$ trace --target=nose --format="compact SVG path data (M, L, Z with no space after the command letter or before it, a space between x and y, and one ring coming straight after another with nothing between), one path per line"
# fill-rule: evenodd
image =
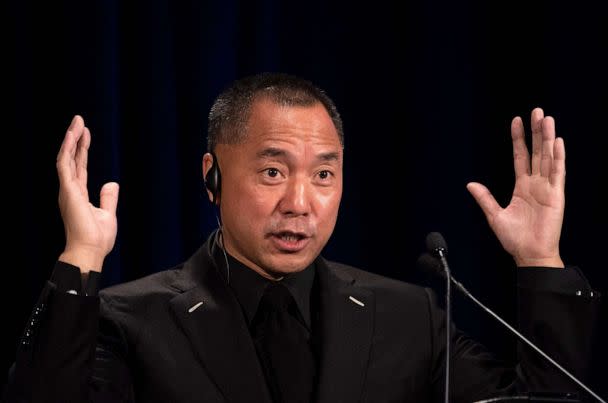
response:
M290 216L305 216L310 213L311 205L311 185L305 178L291 178L286 185L285 191L279 207L282 214Z

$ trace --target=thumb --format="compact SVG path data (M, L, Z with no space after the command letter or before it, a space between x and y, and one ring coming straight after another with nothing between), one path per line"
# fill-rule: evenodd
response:
M118 183L114 182L109 182L104 184L100 192L100 207L104 210L113 214L116 214L117 202L118 204L119 187Z
M496 214L502 209L486 186L479 183L473 182L469 182L466 187L481 208L489 222L491 222L491 218Z

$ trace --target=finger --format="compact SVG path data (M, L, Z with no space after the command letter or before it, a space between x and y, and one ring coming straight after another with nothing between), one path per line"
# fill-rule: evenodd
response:
M525 141L525 134L522 119L519 117L515 117L511 124L511 133L513 145L514 173L516 177L530 174L530 162L529 153Z
M106 211L115 215L118 201L119 189L118 183L114 182L110 182L103 185L100 192L100 208Z
M83 130L83 134L78 143L76 152L75 156L76 174L79 183L85 190L87 186L87 179L88 173L87 169L88 161L88 151L90 146L91 138L89 129L85 126Z
M542 122L544 115L544 111L540 108L535 108L531 114L532 142L531 174L535 175L540 173L540 169L542 152Z
M57 160L58 160L62 157L64 157L66 153L68 154L72 153L73 155L73 150L66 144L66 140L68 137L68 133L71 133L77 137L79 137L81 132L84 127L84 122L81 116L75 115L72 120L66 132L66 135L58 153Z
M76 165L71 164L74 158L76 151L77 143L82 133L84 126L84 122L80 116L76 115L73 119L67 131L57 156L57 163L56 163L59 176L60 182L64 182L71 179L76 176L76 172L71 169Z
M565 165L566 155L565 150L565 146L563 138L557 138L554 143L554 156L550 178L550 183L555 186L565 187L566 166Z
M488 221L491 222L496 214L502 210L501 206L497 202L489 190L484 185L475 182L467 183L467 188L478 204L481 208L485 215Z
M549 177L552 171L553 156L553 152L555 139L555 123L552 117L545 117L542 121L542 150L541 161L540 174L545 177Z

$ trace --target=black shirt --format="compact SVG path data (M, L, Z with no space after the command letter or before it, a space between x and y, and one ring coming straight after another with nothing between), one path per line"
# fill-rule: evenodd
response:
M280 280L269 280L225 252L219 246L210 249L216 266L239 303L248 326L273 402L293 401L293 398L306 401L313 396L318 362L318 338L313 337L311 321L311 297L314 293L313 286L316 271L314 263L299 272L288 274ZM258 310L267 288L277 282L281 283L293 298L297 308L292 311L291 316L302 326L285 328L291 333L284 336L289 340L294 340L294 336L303 337L304 343L292 345L295 349L287 353L283 348L270 352L266 343L260 337L260 320L265 314L259 317ZM292 375L297 377L299 382L293 382ZM289 371L296 366L295 374ZM277 353L280 357L277 361Z
M228 281L228 285L240 304L248 324L250 326L256 314L261 299L267 286L273 282L259 274L228 254L224 255L222 248L218 247L213 249L213 258L222 276ZM298 318L311 333L311 296L315 273L314 262L302 271L286 275L280 281L291 293L297 305L300 314Z

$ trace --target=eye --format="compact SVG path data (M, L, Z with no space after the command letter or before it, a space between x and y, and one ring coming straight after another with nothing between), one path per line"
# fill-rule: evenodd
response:
M329 178L331 176L331 172L327 170L323 170L319 172L319 175L320 179L324 180Z
M268 167L270 168L266 168L261 171L263 180L267 182L268 183L277 183L281 181L284 177L284 175L280 169L275 167Z

